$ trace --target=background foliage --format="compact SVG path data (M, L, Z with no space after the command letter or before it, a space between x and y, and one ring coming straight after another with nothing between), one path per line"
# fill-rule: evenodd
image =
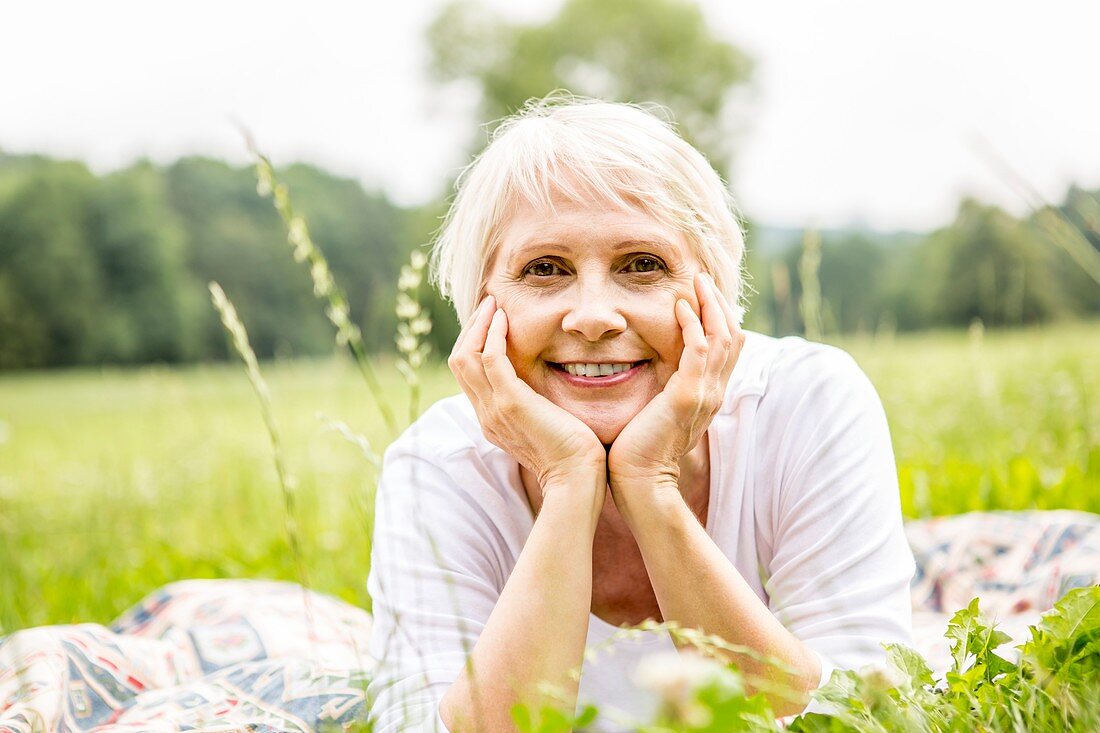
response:
M98 178L79 163L29 156L0 156L0 369L89 364L176 363L227 358L225 336L206 298L205 282L216 278L239 307L260 357L324 354L333 350L320 305L313 299L308 274L287 256L279 217L256 194L251 171L208 159L186 158L164 168L144 163ZM975 318L992 327L1045 323L1100 314L1100 286L1038 227L1034 217L1021 220L991 206L967 200L950 226L924 235L885 235L869 231L821 231L820 283L825 331L847 333L967 326ZM309 216L312 236L325 250L371 351L392 350L397 273L411 249L426 244L438 223L440 205L411 210L311 166L292 165L280 172ZM803 254L802 233L756 227L749 231L749 269L756 294L751 297L748 327L779 334L803 332L799 262ZM447 305L434 299L428 303L437 327L430 336L437 353L447 353L458 328ZM1100 191L1073 189L1059 210L1077 218L1084 206L1100 206ZM1090 247L1100 256L1100 235L1081 222Z

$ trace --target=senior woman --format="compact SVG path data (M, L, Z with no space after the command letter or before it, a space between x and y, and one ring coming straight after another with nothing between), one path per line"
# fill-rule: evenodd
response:
M912 559L902 529L894 461L884 414L873 388L849 356L833 347L748 333L740 329L743 238L721 177L667 123L638 106L556 98L533 104L498 128L489 147L465 170L433 253L433 271L442 293L453 301L463 328L448 362L464 393L436 403L387 450L379 488L369 587L375 620L369 650L381 662L369 691L376 730L504 731L513 729L509 711L516 702L536 700L543 682L562 686L569 703L591 703L643 722L657 707L631 676L642 656L676 647L665 629L621 639L616 628L653 619L695 628L781 661L794 696L772 696L778 715L797 713L834 667L853 668L881 659L881 642L909 642ZM751 676L771 674L755 655L729 655ZM605 715L593 730L618 729ZM614 647L585 656L585 645Z

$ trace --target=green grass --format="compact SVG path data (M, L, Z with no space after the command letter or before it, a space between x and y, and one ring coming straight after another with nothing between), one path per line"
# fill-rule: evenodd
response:
M263 577L299 580L284 531L284 506L260 412L242 367L236 363L178 369L94 370L0 375L0 631L42 624L110 620L146 593L165 583L189 577ZM986 335L978 339L965 333L923 334L884 341L844 340L879 389L892 425L906 514L916 516L993 508L1064 507L1100 511L1100 323ZM309 585L369 608L365 590L374 474L357 448L326 428L318 413L347 422L382 452L388 438L355 367L344 359L264 364L291 472L298 480L297 515ZM458 391L444 364L425 370L422 405ZM398 415L406 415L407 388L389 362L381 360L378 369Z

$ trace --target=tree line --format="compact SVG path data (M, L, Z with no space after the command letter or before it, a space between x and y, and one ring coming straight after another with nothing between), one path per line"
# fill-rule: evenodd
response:
M882 234L871 231L802 232L787 236L782 245L753 252L754 240L750 229L748 267L756 294L752 299L751 322L763 330L779 333L815 332L805 313L806 278L820 297L817 331L847 333L961 327L980 319L985 326L1004 327L1038 324L1061 319L1097 317L1100 309L1100 189L1091 191L1071 186L1062 204L1043 207L1020 219L994 206L970 198L961 201L951 224L929 233Z
M206 285L211 279L220 282L245 319L258 355L266 356L320 354L333 348L321 306L314 298L308 273L292 260L281 221L268 200L258 197L253 170L203 158L186 158L163 168L144 161L110 175L94 176L83 164L37 156L0 155L0 368L112 363L184 362L224 358L229 354L223 330L210 304ZM366 192L357 182L336 177L308 165L292 165L281 171L348 294L369 346L381 350L392 346L394 286L401 264L406 260L416 216L390 202L383 194Z
M39 156L0 155L0 368L220 360L229 355L226 339L208 297L206 282L217 280L237 306L260 357L315 355L333 351L332 331L313 292L308 270L292 259L283 225L267 200L257 195L253 170L203 158L185 158L165 167L145 162L98 177L81 164ZM965 326L978 317L988 326L1007 326L1100 315L1100 286L1082 263L1100 259L1100 192L1072 188L1062 204L1021 219L978 201L965 200L951 225L925 235L880 235L869 231L797 233L750 227L748 268L753 289L746 326L774 333L801 333L809 329L804 304L807 276L820 297L820 327L835 332ZM311 166L297 164L279 171L349 300L367 347L377 352L394 348L396 280L412 249L427 245L443 211L442 202L415 209L398 207L385 196ZM428 304L435 326L430 336L437 354L447 354L458 328L448 306L434 297ZM1058 239L1075 233L1088 252L1075 252Z

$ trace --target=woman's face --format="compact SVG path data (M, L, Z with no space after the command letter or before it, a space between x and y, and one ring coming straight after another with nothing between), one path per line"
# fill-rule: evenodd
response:
M585 422L604 445L610 445L632 418L660 391L677 368L684 341L673 310L677 298L684 298L699 313L692 277L701 270L682 233L659 223L640 210L628 210L609 204L562 201L556 201L554 213L527 205L519 206L505 227L484 287L509 317L508 354L519 378L543 396Z

